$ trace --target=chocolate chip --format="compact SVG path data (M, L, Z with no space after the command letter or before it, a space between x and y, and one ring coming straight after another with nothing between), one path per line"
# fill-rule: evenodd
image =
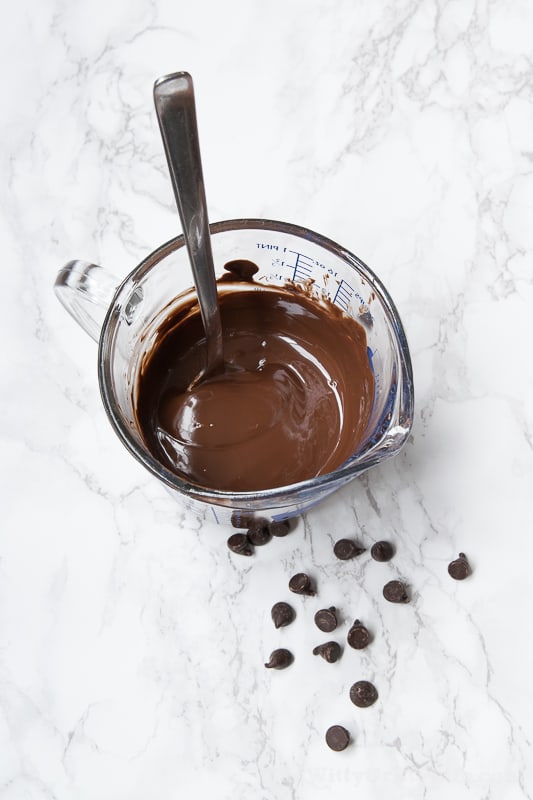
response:
M459 553L459 557L448 564L448 572L451 577L456 580L463 580L472 574L472 570L468 561L464 553Z
M378 699L378 694L376 689L373 684L368 681L362 680L353 684L350 690L350 700L357 706L363 708L371 705Z
M347 730L343 726L335 725L329 728L326 733L325 738L327 744L333 751L342 751L347 747L350 742L350 736Z
M289 588L293 593L310 596L314 596L316 592L313 587L310 577L304 573L297 573L289 580Z
M293 661L293 655L288 649L276 649L271 653L269 661L264 665L266 668L281 669L287 668Z
M340 657L342 652L339 644L333 640L317 646L312 651L314 655L319 655L329 663L335 663Z
M295 613L293 608L286 602L278 602L272 607L271 612L272 619L276 628L284 627L290 624L295 619Z
M314 619L316 625L322 632L331 632L337 628L337 622L336 611L335 607L331 607L328 609L322 609L316 612Z
M397 580L391 580L383 588L383 595L388 602L397 603L409 603L409 596L406 585L402 582Z
M290 531L290 524L288 520L284 520L280 521L275 521L270 523L269 528L272 536L277 537L285 537Z
M349 631L347 637L348 644L355 649L363 649L370 643L370 635L368 629L357 619L356 619Z
M252 544L256 546L261 546L266 544L271 540L272 536L268 524L263 521L258 521L248 528L247 533L247 537Z
M255 515L251 512L236 510L232 512L231 519L231 523L233 527L242 529L246 529L253 525L256 520Z
M389 561L393 557L394 553L394 549L391 543L387 541L378 541L372 545L370 552L373 559L379 562L384 562Z
M342 560L347 560L358 556L365 552L365 548L359 545L355 541L348 539L341 539L334 544L334 553L336 557Z
M227 545L230 550L235 553L246 556L251 556L253 553L253 548L245 533L235 533L228 538Z

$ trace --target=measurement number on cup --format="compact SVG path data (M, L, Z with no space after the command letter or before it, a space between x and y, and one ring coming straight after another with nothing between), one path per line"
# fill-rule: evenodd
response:
M258 249L272 251L277 254L272 261L272 266L283 271L276 274L276 278L288 277L292 280L300 283L311 280L316 280L321 274L334 279L335 285L330 288L326 281L323 290L325 295L336 305L347 312L351 301L356 300L362 305L367 304L364 299L346 279L340 279L337 271L323 263L302 252L289 249L276 244L260 242L255 244Z

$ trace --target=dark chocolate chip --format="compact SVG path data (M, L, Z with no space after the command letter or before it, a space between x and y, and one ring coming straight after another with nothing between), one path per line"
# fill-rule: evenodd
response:
M293 661L293 655L288 649L276 649L271 653L269 661L264 665L266 668L283 669L289 666Z
M334 544L334 553L336 557L342 560L347 560L358 556L365 552L365 548L359 545L355 541L348 539L341 539Z
M253 553L253 548L245 533L235 533L228 538L227 545L230 550L235 553L246 556L251 556Z
M261 520L249 527L247 531L247 537L252 544L256 546L261 546L266 544L271 540L272 536L268 524Z
M232 512L231 519L231 523L233 527L242 529L246 529L255 523L257 519L253 513L245 511L236 510Z
M272 607L271 612L272 619L276 628L284 627L290 624L295 619L295 613L293 608L286 602L278 602Z
M472 574L472 570L468 561L464 553L459 553L459 557L448 564L448 572L451 577L456 580L463 580Z
M373 684L368 681L362 680L353 684L350 690L350 700L357 706L362 708L371 706L378 698L378 694L376 689Z
M291 526L289 520L284 520L280 521L275 521L270 523L269 528L272 536L277 537L285 537L290 531Z
M337 628L337 622L336 611L335 607L331 607L328 609L322 609L316 612L314 619L316 625L322 632L331 632Z
M397 580L391 580L383 588L383 595L388 602L397 603L409 603L409 596L406 585L402 582Z
M355 649L363 649L370 643L370 635L368 629L357 619L356 619L349 631L347 637L348 644Z
M340 657L342 652L339 644L333 640L317 646L312 651L314 655L319 655L329 663L335 663Z
M370 552L372 558L379 562L387 562L393 557L394 553L394 549L391 543L387 541L378 541L372 545Z
M347 747L350 742L350 736L347 730L343 726L335 725L329 728L326 733L325 738L327 744L333 751L342 751Z
M297 573L289 580L289 588L293 593L310 596L314 596L316 592L313 587L310 577L304 573Z

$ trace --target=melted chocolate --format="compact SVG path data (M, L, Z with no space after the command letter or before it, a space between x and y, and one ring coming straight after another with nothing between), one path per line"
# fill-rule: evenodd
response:
M186 389L205 363L205 337L195 297L191 294L159 327L152 350L143 358L137 389L136 421L149 450L158 460L181 477L202 486L229 491L254 491L287 485L335 470L355 452L366 428L373 402L374 382L367 355L365 333L361 325L327 301L318 302L296 288L267 287L235 281L251 279L249 262L233 262L233 282L222 281L219 290L226 370L223 374L207 379L191 390Z

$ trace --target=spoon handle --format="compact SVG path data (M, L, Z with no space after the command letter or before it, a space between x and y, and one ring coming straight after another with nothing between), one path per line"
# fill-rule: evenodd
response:
M207 361L204 377L224 369L221 325L211 245L197 124L192 77L186 72L178 72L159 78L154 85L154 101L175 196L199 301L201 315L207 340Z

